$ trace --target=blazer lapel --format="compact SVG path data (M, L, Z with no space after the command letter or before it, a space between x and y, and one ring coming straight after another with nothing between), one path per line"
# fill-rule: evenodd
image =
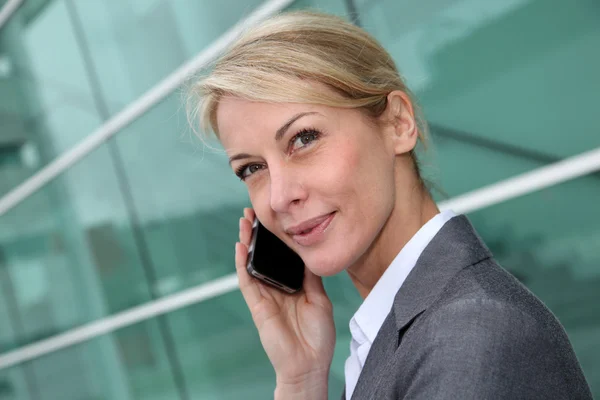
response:
M424 250L413 269L409 274L395 297L393 307L397 329L400 330L414 318L429 307L439 296L450 280L462 269L491 257L491 253L480 238L467 218L462 215L449 220L432 240Z
M468 220L465 216L457 216L448 221L423 251L416 264L397 293L391 310L378 333L372 345L352 396L352 400L359 400L374 398L382 372L393 359L393 355L398 348L401 339L400 335L402 330L416 317L428 308L439 295L450 279L462 269L490 257L491 253L483 243Z
M372 345L364 365L351 399L358 400L371 399L375 393L374 389L378 386L377 382L388 362L393 359L389 355L394 353L397 348L398 331L396 326L393 308L386 318Z

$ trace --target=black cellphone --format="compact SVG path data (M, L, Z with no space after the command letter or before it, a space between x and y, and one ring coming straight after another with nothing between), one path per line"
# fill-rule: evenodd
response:
M255 218L253 226L252 239L248 251L247 271L252 276L270 285L278 288L288 293L294 293L301 290L304 276L304 263L298 254L297 254L271 232L268 230Z

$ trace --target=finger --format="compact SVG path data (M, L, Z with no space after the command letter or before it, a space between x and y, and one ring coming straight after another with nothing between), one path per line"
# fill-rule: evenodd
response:
M306 294L308 300L322 306L331 307L331 302L325 290L323 283L322 277L318 276L313 273L307 268L305 268L305 273L303 283L303 287Z
M252 234L252 225L251 221L245 218L241 218L240 221L239 228L240 230L239 235L239 241L247 247L250 245Z
M239 242L235 244L235 257L236 271L238 278L240 289L249 308L251 309L262 300L262 296L257 284L256 280L252 278L246 270L247 254L248 253L246 245Z
M254 222L255 214L253 209L251 208L244 208L243 214L244 212L244 218L248 219L252 224Z
M306 292L314 294L324 294L325 292L322 280L322 278L313 273L307 268L305 268L303 283L303 287Z

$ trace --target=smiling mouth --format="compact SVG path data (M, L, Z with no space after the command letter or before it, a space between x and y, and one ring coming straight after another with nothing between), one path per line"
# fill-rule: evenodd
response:
M336 212L332 212L332 213L325 215L291 230L288 232L295 242L303 246L307 246L314 245L320 242L324 239L327 229L330 225L336 214Z

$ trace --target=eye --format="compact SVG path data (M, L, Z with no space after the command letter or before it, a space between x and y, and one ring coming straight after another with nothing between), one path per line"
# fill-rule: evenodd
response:
M307 129L301 131L292 138L290 142L290 149L292 152L307 146L318 139L320 134L319 132L313 129Z
M265 168L265 166L260 164L248 164L238 167L235 172L238 177L243 181L251 175Z

